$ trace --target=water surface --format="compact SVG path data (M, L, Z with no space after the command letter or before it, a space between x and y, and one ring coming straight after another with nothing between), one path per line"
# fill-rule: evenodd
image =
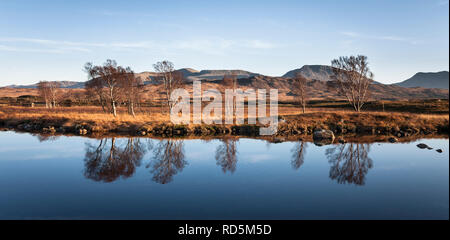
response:
M94 139L78 137L46 137L10 132L0 132L0 219L449 219L449 139L426 139L408 143L339 144L320 147L307 142L289 142L274 144L262 140L229 138L206 141L198 140L131 138L116 138ZM416 148L418 142L428 144L433 150ZM444 153L435 152L439 147Z

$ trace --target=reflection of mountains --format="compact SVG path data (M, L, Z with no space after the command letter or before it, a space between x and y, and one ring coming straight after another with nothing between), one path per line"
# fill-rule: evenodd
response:
M84 173L85 177L95 181L112 182L120 178L124 179L132 176L140 165L141 167L142 160L147 151L152 151L153 155L145 166L151 171L153 181L162 184L170 183L175 175L181 172L188 163L185 159L184 142L180 139L167 139L159 140L155 145L153 140L136 138L120 139L112 138L108 139L106 138L99 141L98 146L91 143L86 143L85 164L85 168ZM331 166L329 175L331 179L335 180L340 184L348 183L358 185L364 185L367 172L373 165L373 161L367 156L370 149L369 144L362 144L348 143L333 146L327 149L325 153ZM221 167L224 174L228 172L232 173L236 171L238 158L237 157L238 151L237 147L238 139L229 137L220 139L220 143L217 147L215 153L216 164ZM304 164L306 151L308 144L303 141L298 141L291 150L291 165L294 170L298 170Z

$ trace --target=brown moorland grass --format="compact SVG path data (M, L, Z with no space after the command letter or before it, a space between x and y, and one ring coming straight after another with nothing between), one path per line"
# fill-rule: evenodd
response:
M346 110L337 110L335 111L316 111L303 114L289 115L285 115L286 122L291 124L310 125L319 125L332 126L344 125L356 127L411 127L420 128L425 127L432 128L437 126L448 125L449 119L449 115L435 114L421 114L409 113L387 112L364 112L358 113Z
M426 114L370 111L358 113L352 111L340 109L313 109L302 115L300 108L288 107L279 107L279 115L281 119L278 129L278 134L283 135L311 134L315 128L329 129L338 134L379 134L383 135L390 134L401 136L416 134L448 133L449 116L441 114ZM40 107L21 107L1 106L0 111L0 126L20 129L23 124L33 124L38 127L37 131L52 126L56 128L76 129L81 125L92 133L121 132L127 132L134 135L143 127L148 131L156 126L171 126L169 115L166 111L158 107L149 107L140 109L135 117L126 114L124 109L120 109L117 117L102 112L100 107L91 106L83 107L58 107L54 109L48 109ZM196 125L191 125L187 128L194 128ZM216 131L208 126L209 131ZM248 128L252 131L258 128Z

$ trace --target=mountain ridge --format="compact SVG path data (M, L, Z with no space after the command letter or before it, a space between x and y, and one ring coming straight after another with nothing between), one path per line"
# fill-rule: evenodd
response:
M332 70L332 67L327 65L305 65L300 68L289 71L283 75L281 76L287 78L291 78L295 77L296 74L299 73L304 76L304 77L312 80L327 81L331 80L331 76L335 75L334 74Z
M449 89L449 72L447 71L441 71L437 72L419 72L414 75L410 78L401 82L394 84L396 85L409 88L414 87L437 88L445 89Z
M305 65L299 68L289 71L280 77L272 77L248 71L236 69L232 70L198 70L190 68L183 68L176 70L183 73L183 74L187 83L199 80L209 82L214 82L222 80L224 75L229 74L235 74L238 79L243 79L243 82L250 82L255 85L252 87L257 87L261 85L259 80L265 82L267 86L281 88L290 89L290 87L287 80L299 73L311 81L317 81L325 83L333 81L331 77L333 74L332 67L327 65ZM398 91L404 91L398 88L386 86L393 86L410 88L411 87L421 87L425 89L433 89L437 84L429 84L424 87L424 84L419 84L427 81L429 75L430 76L434 77L435 81L442 81L441 78L445 78L446 73L447 85L438 85L439 89L444 89L448 90L448 71L442 71L440 72L419 72L409 79L402 82L391 84L374 83L379 84L381 88L390 89L398 89ZM157 73L148 71L143 71L145 72L136 73L136 77L140 77L146 85L151 84L158 84L155 80ZM78 88L84 88L85 82L71 81L57 81L60 82L63 88L75 89ZM6 87L13 88L37 88L37 82L36 84L24 85L11 85ZM326 91L327 90L321 87L322 91ZM414 92L421 91L426 91L424 90L417 90ZM390 91L392 94L396 94L394 92Z
M49 81L51 82L55 82L60 83L60 87L63 88L69 88L73 89L78 88L84 88L85 84L85 82L79 81L68 81L64 80L62 81ZM33 88L31 89L37 88L38 84L39 83L33 83L35 84L23 85L17 85L15 84L6 86L4 87L11 88L23 88L27 89L28 88Z

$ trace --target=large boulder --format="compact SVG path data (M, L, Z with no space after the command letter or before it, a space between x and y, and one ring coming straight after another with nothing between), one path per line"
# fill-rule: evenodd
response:
M330 139L334 140L335 137L333 132L329 130L315 130L313 134L313 139L315 140L319 140Z

